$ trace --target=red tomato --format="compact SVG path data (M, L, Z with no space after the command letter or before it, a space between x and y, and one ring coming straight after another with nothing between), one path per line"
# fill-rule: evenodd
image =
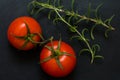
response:
M59 50L60 52L64 52L70 54L69 56L67 55L62 55L58 56L58 58L63 68L62 70L59 65L57 63L55 58L53 58L44 62L40 64L42 69L43 69L43 71L47 73L49 75L55 77L64 77L71 73L74 68L76 64L76 57L74 56L76 56L74 51L71 46L65 43L66 42L61 42L60 45L60 49ZM51 51L51 50L46 47L44 47L41 52L40 55L40 62L44 60L46 58L47 58L53 54ZM58 46L59 42L60 41L53 41L51 45L51 42L44 46L53 47L54 50L56 50Z
M30 17L24 16L23 17L19 17L14 20L9 26L7 33L8 39L11 44L16 48L22 50L29 50L33 48L34 46L30 40L28 40L28 38L32 39L32 40L37 42L40 41L40 37L37 35L32 36L34 33L39 34L41 34L42 33L41 28L41 27L38 22L34 19ZM22 48L21 48L25 43L26 42L28 43ZM28 28L29 30L30 33L28 35ZM20 37L25 37L23 39L21 38L17 38ZM26 27L27 25L28 27L29 28Z

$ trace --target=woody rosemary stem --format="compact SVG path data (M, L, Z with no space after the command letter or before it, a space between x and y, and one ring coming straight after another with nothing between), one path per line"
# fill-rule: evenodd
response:
M32 2L35 4L41 6L44 8L50 9L51 10L55 10L59 12L64 13L67 15L72 16L76 16L82 19L86 20L91 21L97 24L97 23L107 28L107 29L114 30L115 30L115 28L106 24L103 22L96 19L87 17L88 16L83 16L72 11L71 11L60 9L54 6L47 3L43 3L35 1Z
M68 27L73 29L81 38L85 43L87 46L91 54L92 60L91 58L91 63L93 63L94 57L94 53L91 47L90 46L90 45L86 39L85 40L84 36L82 36L80 32L70 24L65 20L64 20L58 12L59 11L55 10L56 13L63 22L68 25Z

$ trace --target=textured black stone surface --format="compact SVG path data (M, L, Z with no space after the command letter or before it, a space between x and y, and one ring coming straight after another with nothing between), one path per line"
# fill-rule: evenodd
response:
M111 23L116 29L115 31L111 32L110 31L109 38L105 39L103 35L103 30L100 29L101 26L98 27L95 32L95 36L96 38L94 42L99 43L101 47L101 51L97 54L102 54L105 58L102 62L94 64L90 64L90 59L91 58L86 55L82 55L77 57L77 65L75 69L71 74L64 78L59 78L61 79L51 77L45 74L41 69L39 65L39 55L41 48L42 47L35 49L28 52L22 52L15 49L10 45L7 39L7 30L10 23L16 18L22 16L29 16L29 15L27 11L27 7L28 3L33 0L0 0L0 80L120 80L120 31L120 4L120 0L76 0L75 5L76 3L75 8L79 10L80 14L81 13L85 12L89 2L93 4L91 5L95 8L98 4L103 3L103 5L100 10L100 13L103 19L107 18L113 15L114 14L115 16ZM74 48L77 55L79 51L82 47L80 42L76 41L77 40L69 41L69 39L71 34L65 29L68 29L64 26L67 26L62 24L55 25L51 22L53 21L47 19L47 13L41 13L38 19L36 20L41 24L43 31L43 35L47 38L53 35L55 39L59 39L59 33L61 33L63 41L64 41L68 43ZM63 0L65 6L68 8L71 0Z

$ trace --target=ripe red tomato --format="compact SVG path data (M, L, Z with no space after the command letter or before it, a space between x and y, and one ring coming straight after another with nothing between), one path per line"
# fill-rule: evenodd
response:
M76 59L75 55L76 56L74 51L71 46L65 43L66 42L61 42L60 44L60 48L59 50L57 49L59 44L59 41L53 41L51 44L51 42L45 45L46 47L43 48L40 54L40 60L41 64L40 62L41 67L43 70L45 72L49 75L55 77L64 77L71 73L74 68L76 64ZM58 64L56 60L56 57L58 57L58 63L59 61L62 66L62 70L61 68ZM61 55L61 53L66 53L68 54ZM50 49L49 49L51 47L53 47L50 51ZM54 49L54 53L53 51L51 51L53 49ZM49 57L51 56L52 58L50 59ZM46 62L45 60L46 58ZM42 61L44 62L41 62Z
M19 17L14 20L13 21L9 26L7 33L8 39L11 44L16 48L20 50L29 50L33 48L34 46L34 44L29 40L31 39L33 41L39 42L40 41L40 37L37 35L34 34L41 34L42 33L41 28L41 27L38 22L34 19L30 17L26 16L22 16L24 17Z

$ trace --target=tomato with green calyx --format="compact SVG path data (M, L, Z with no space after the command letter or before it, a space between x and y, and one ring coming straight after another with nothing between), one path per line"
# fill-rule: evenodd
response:
M33 18L26 16L22 16L24 17L19 17L14 20L13 21L9 26L7 33L8 39L11 44L11 45L20 50L28 50L32 49L35 45L34 44L39 42L41 38L40 36L42 33L41 27L39 23Z
M62 41L53 41L51 42L50 42L47 44L45 46L42 50L40 54L40 63L41 67L43 70L45 72L49 75L55 77L64 77L71 73L75 67L76 63L76 56L74 51L72 47L66 43Z

